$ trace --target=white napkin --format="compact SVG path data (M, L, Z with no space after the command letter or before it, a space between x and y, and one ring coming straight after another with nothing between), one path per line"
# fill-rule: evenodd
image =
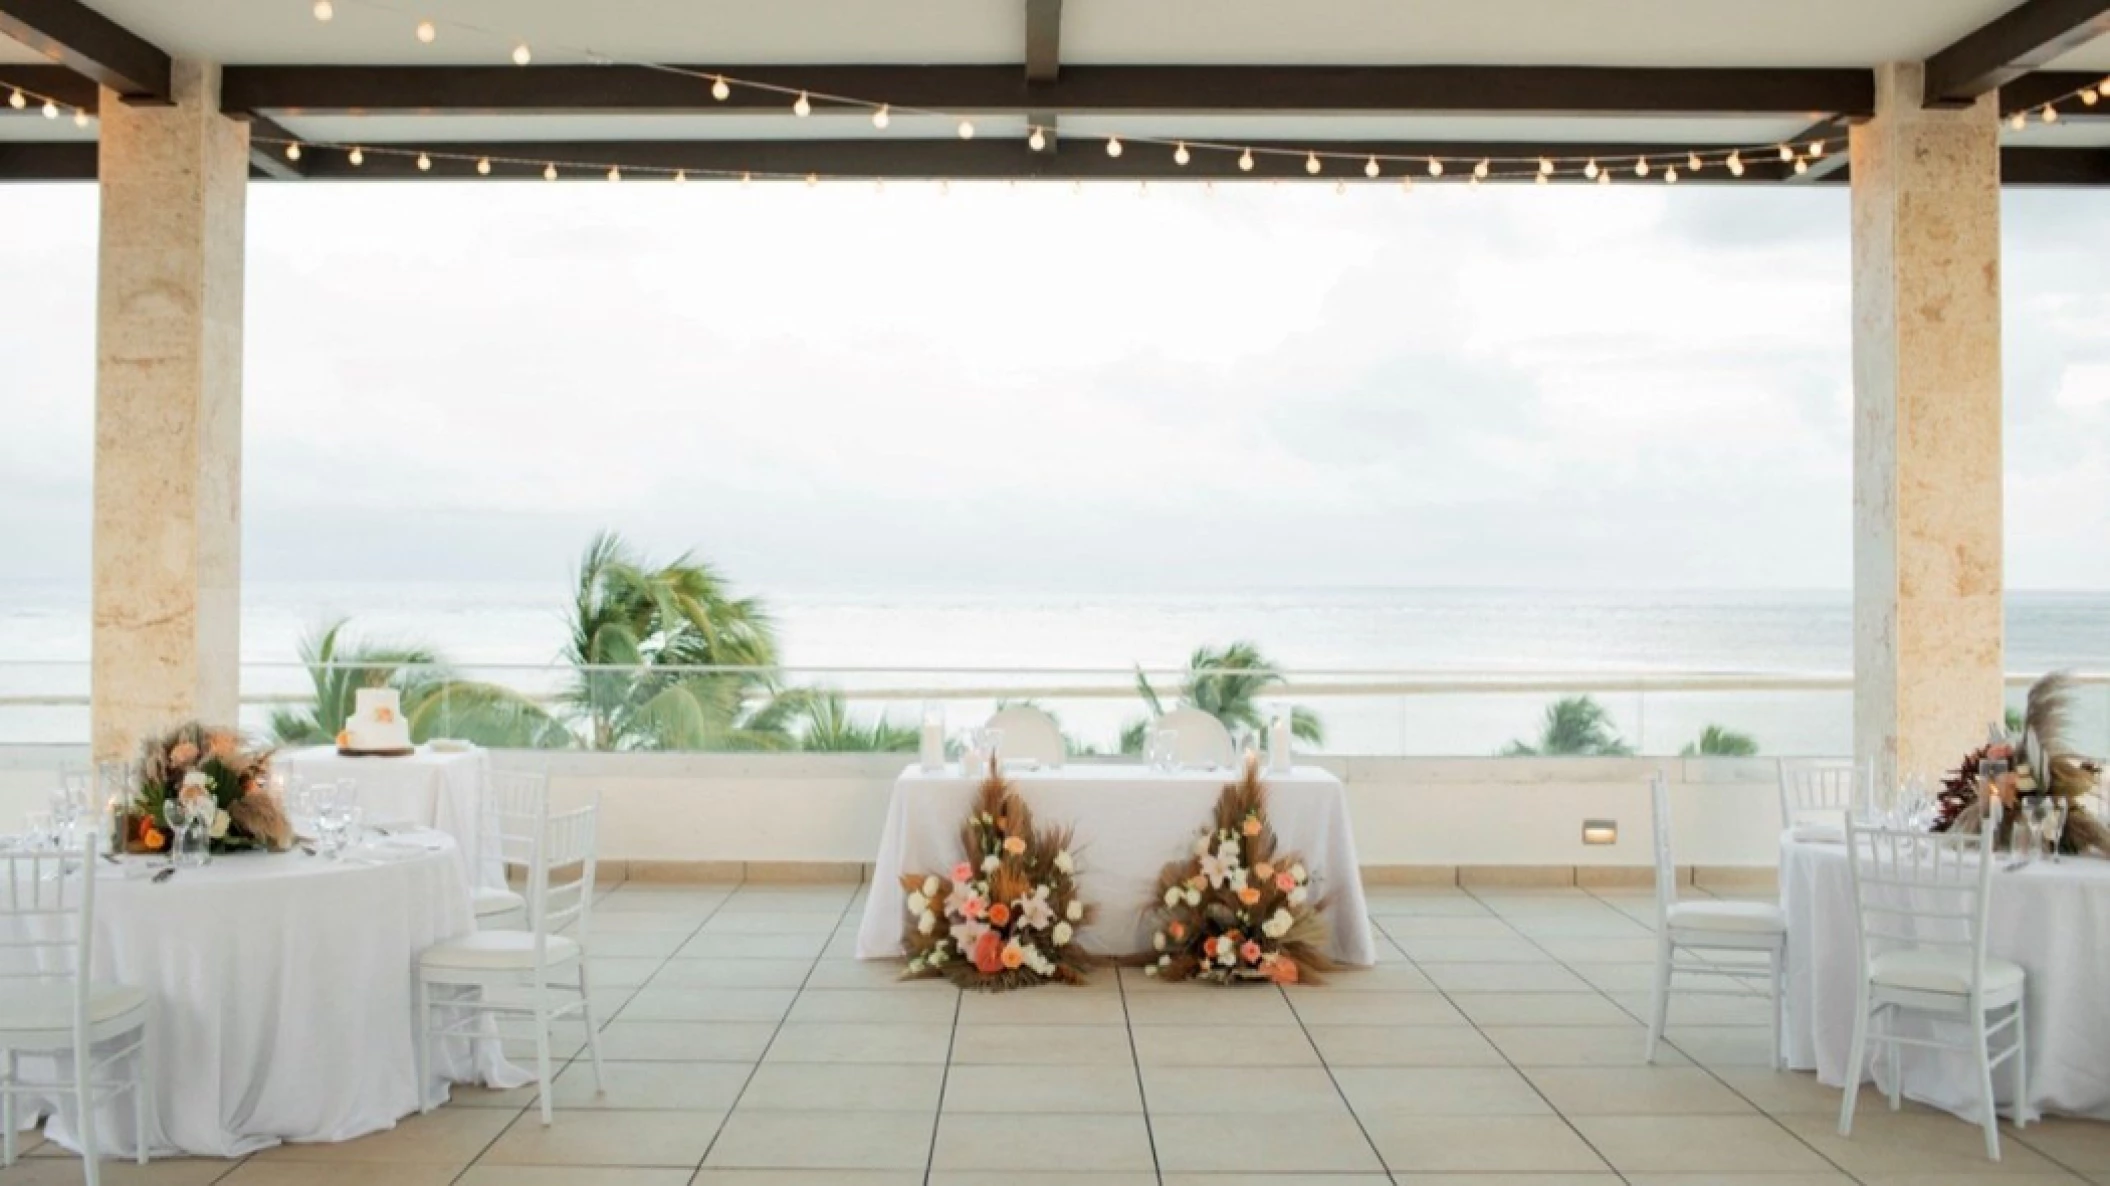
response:
M1802 843L1843 843L1846 839L1844 825L1822 821L1804 820L1793 824L1790 831L1792 840Z

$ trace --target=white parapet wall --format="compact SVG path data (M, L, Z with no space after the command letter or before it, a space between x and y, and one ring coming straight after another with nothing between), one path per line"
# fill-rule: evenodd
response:
M1676 857L1681 865L1760 872L1775 865L1779 827L1775 764L1768 759L1630 758L1349 758L1314 760L1343 779L1349 791L1361 862L1372 871L1426 872L1441 880L1443 870L1637 869L1651 864L1649 777L1660 768L1672 781ZM598 790L603 807L602 858L677 871L680 866L854 867L875 853L892 781L908 759L900 755L825 754L731 755L495 751L495 766L546 771L556 805L572 806ZM18 831L25 812L40 809L62 763L85 763L83 747L0 746L0 832ZM1585 845L1582 834L1585 820L1610 820L1618 827L1615 845Z

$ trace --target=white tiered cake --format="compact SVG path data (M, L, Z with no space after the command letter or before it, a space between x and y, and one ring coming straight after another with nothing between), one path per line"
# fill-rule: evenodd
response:
M414 751L409 728L401 710L399 690L391 688L362 688L356 690L355 711L337 737L337 747L340 753L366 755L405 755Z

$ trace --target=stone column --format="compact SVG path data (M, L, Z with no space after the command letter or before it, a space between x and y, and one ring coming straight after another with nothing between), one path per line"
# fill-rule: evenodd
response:
M1921 66L1901 63L1878 69L1876 116L1851 131L1854 424L1855 736L1858 757L1876 760L1879 780L1914 771L1936 774L1950 766L2002 713L2003 648L2002 421L1998 114L1991 94L1964 109L1923 109Z
M238 707L242 297L248 126L219 114L219 67L180 61L175 64L173 105L130 106L106 89L101 100L96 433L94 471L92 741L98 759L129 756L142 736L193 717L233 724Z

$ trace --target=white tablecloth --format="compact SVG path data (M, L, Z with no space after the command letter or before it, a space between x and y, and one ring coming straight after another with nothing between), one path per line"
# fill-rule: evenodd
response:
M1097 921L1081 933L1086 949L1101 954L1130 954L1150 950L1150 932L1143 918L1164 865L1191 853L1192 840L1210 823L1221 789L1236 776L1226 771L1157 772L1141 766L1087 764L1010 776L1039 824L1074 827L1081 893L1098 911ZM1267 774L1269 814L1282 852L1301 855L1327 902L1333 959L1347 965L1369 965L1376 959L1344 788L1338 779L1322 769L1300 766L1287 774ZM905 910L901 874L945 871L960 860L959 831L980 781L953 773L929 774L912 765L895 782L858 941L860 958L898 957Z
M1995 869L1990 902L1989 953L2017 962L2026 970L2030 1102L2043 1112L2110 1119L2110 861L2069 857L2056 865L2038 862L2013 873ZM1789 935L1786 1047L1790 1066L1816 1070L1821 1083L1837 1088L1845 1084L1852 1031L1857 966L1854 912L1844 843L1799 842L1783 837L1780 877ZM1907 1048L1903 1056L1905 1095L1961 1115L1977 1115L1974 1061L1967 1055ZM2010 1095L2011 1073L2004 1067L1994 1072L1995 1089L2004 1106ZM1945 1035L1951 1039L1969 1032L1959 1024Z
M481 866L482 874L471 882L494 888L504 888L504 873L494 854L479 854L479 808L489 781L490 759L483 749L443 753L422 746L413 754L399 757L341 756L332 745L282 751L273 760L288 776L297 775L310 783L354 780L367 824L406 822L436 829L454 837L465 874Z
M128 858L128 870L97 862L93 967L97 979L144 988L151 994L153 1090L158 1116L149 1140L155 1155L239 1156L284 1141L342 1141L386 1128L418 1108L412 1010L413 962L424 947L475 930L455 845L441 833L424 831L403 839L432 846L432 852L375 863L290 853L229 853L158 884L146 877L148 859ZM530 1078L507 1064L495 1042L481 1042L472 1068L467 1043L455 1042L436 1059L435 1073L449 1079L515 1087ZM132 1156L132 1106L128 1097L104 1104L98 1114L98 1145L111 1156ZM53 1118L46 1134L72 1147L64 1118ZM52 1076L53 1066L29 1066L38 1079Z

